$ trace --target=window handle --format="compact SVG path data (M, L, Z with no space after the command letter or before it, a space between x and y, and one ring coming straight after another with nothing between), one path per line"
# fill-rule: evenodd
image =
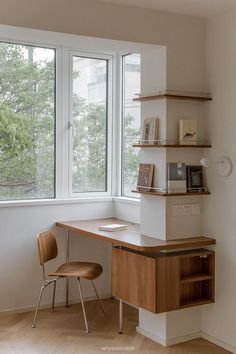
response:
M74 125L72 121L69 121L68 124L68 128L69 130L74 128Z

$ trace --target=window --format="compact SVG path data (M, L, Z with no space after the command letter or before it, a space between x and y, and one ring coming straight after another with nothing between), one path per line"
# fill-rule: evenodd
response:
M55 193L55 80L55 50L47 48L2 42L0 42L0 200L34 199L43 198L55 198Z
M149 57L147 45L140 45L117 41L85 37L65 35L18 28L3 27L0 40L0 204L6 204L1 202L48 199L62 199L111 196L116 195L137 198L130 190L136 185L139 165L139 149L133 149L132 144L140 138L140 102L133 102L133 96L141 90L141 54L128 54L123 56L119 53L143 53L142 66L146 67L145 57Z
M140 139L140 102L133 102L134 95L140 92L141 71L140 54L129 54L122 57L122 67L123 71L122 80L122 155L121 178L121 191L123 196L133 196L131 189L136 185L139 165L139 153L138 149L134 149L131 144Z
M102 192L106 192L108 188L107 183L107 168L108 154L107 150L108 116L108 60L99 58L89 57L85 57L73 55L73 81L72 114L72 172L72 193Z

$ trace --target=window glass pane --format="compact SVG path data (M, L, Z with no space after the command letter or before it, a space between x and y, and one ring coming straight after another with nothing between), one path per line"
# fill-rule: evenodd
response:
M0 200L32 199L41 198L55 198L55 136L54 132L55 128L55 50L30 46L0 42Z
M107 88L108 66L108 61L103 59L89 58L74 56L73 59L73 114L72 169L72 193L85 192L101 192L107 190Z
M134 95L140 92L141 70L141 58L139 54L131 54L123 57L123 98L122 102L123 122L122 157L122 195L134 197L133 193L131 193L131 189L136 185L139 165L139 149L134 149L131 144L140 139L140 102L133 102Z

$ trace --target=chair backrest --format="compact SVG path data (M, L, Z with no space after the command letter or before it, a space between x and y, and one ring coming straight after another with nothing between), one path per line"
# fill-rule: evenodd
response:
M38 244L39 254L40 264L43 265L47 262L57 257L58 253L58 250L56 241L55 237L53 233L49 231L45 231L47 232L44 232L37 234L37 238Z

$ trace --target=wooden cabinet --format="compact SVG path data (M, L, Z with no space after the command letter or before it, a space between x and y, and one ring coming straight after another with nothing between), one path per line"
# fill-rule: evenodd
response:
M161 252L154 254L141 253L122 248L113 248L112 253L112 295L122 300L141 308L145 309L154 313L166 312L178 309L214 302L215 272L214 264L215 260L213 251L205 250L201 249L192 251L174 252L167 253Z

